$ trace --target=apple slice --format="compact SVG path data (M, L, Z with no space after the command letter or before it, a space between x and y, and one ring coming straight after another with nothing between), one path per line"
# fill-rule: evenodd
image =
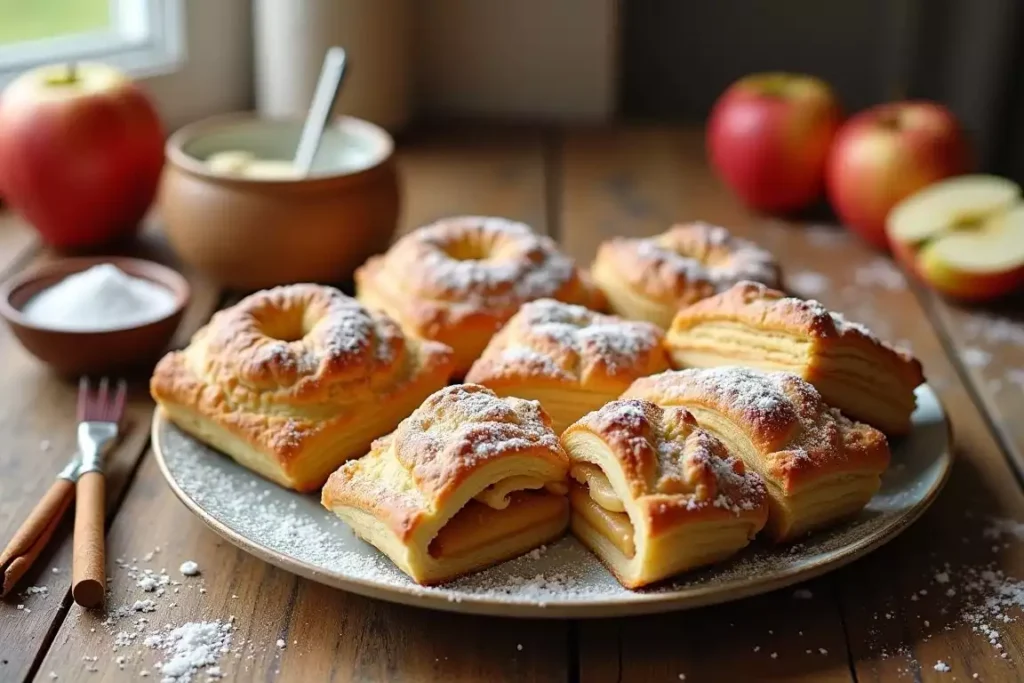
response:
M1024 207L1019 186L1007 179L985 175L969 175L951 179L934 184L909 197L893 208L887 219L887 233L897 258L920 277L943 293L959 298L977 300L993 298L1007 293L1024 283Z

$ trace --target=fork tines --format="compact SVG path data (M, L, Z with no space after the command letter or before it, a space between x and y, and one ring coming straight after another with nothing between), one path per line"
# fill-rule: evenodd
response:
M77 409L77 417L79 422L93 421L118 423L123 415L127 389L125 379L117 379L113 397L110 397L110 380L106 377L101 378L96 395L90 395L90 384L88 378L83 376L80 380L79 387Z

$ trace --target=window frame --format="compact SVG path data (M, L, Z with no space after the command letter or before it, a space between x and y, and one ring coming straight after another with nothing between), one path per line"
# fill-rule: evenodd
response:
M115 67L135 77L148 77L176 71L184 62L186 57L184 0L111 0L112 29L26 41L0 46L0 89L21 73L46 64L66 62L99 61Z

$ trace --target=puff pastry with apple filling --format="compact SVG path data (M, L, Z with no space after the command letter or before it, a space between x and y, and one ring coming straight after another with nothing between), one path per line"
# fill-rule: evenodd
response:
M149 386L153 397L174 423L200 440L229 455L243 465L284 486L300 490L316 490L343 461L364 454L372 440L390 431L433 391L446 384L453 367L451 350L442 344L405 337L395 322L383 314L373 313L332 287L300 283L259 292L214 315L210 323L195 334L186 350L169 353L157 364Z
M787 541L857 514L880 487L880 478L891 458L885 435L870 426L852 421L825 403L814 387L791 373L758 371L736 367L716 368L670 371L636 381L623 397L643 398L663 406L682 406L692 413L701 427L718 437L732 454L737 455L766 481L771 506L766 531L776 541Z
M684 408L662 408L646 400L631 399L612 402L574 423L560 438L570 459L572 530L602 561L626 588L636 588L661 580L686 570L718 561L742 549L764 527L769 513L765 483L727 450L720 440L698 426L693 416Z
M662 346L663 333L656 325L596 313L583 307L546 299L526 303L489 343L482 356L473 365L465 380L487 386L499 394L539 400L552 419L554 430L559 433L587 413L618 397L634 380L669 368L668 358Z
M753 282L743 282L718 295L699 302L678 312L667 335L666 343L676 367L706 367L733 365L792 372L814 385L827 402L849 416L894 435L908 433L916 403L914 389L924 381L920 363L909 354L884 343L862 325L852 323L813 300L804 301Z
M549 419L536 401L499 397L485 387L470 384L447 387L433 394L391 434L374 442L368 455L344 464L329 479L322 493L322 503L353 528L356 534L386 554L400 569L420 584L435 584L513 558L563 534L570 518L566 489L568 460L549 424Z

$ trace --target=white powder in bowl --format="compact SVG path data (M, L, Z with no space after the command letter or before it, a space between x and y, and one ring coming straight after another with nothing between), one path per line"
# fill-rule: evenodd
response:
M31 324L66 331L90 332L129 328L155 321L171 313L175 307L175 296L169 289L147 280L128 275L112 264L101 264L67 277L32 297L21 310Z

